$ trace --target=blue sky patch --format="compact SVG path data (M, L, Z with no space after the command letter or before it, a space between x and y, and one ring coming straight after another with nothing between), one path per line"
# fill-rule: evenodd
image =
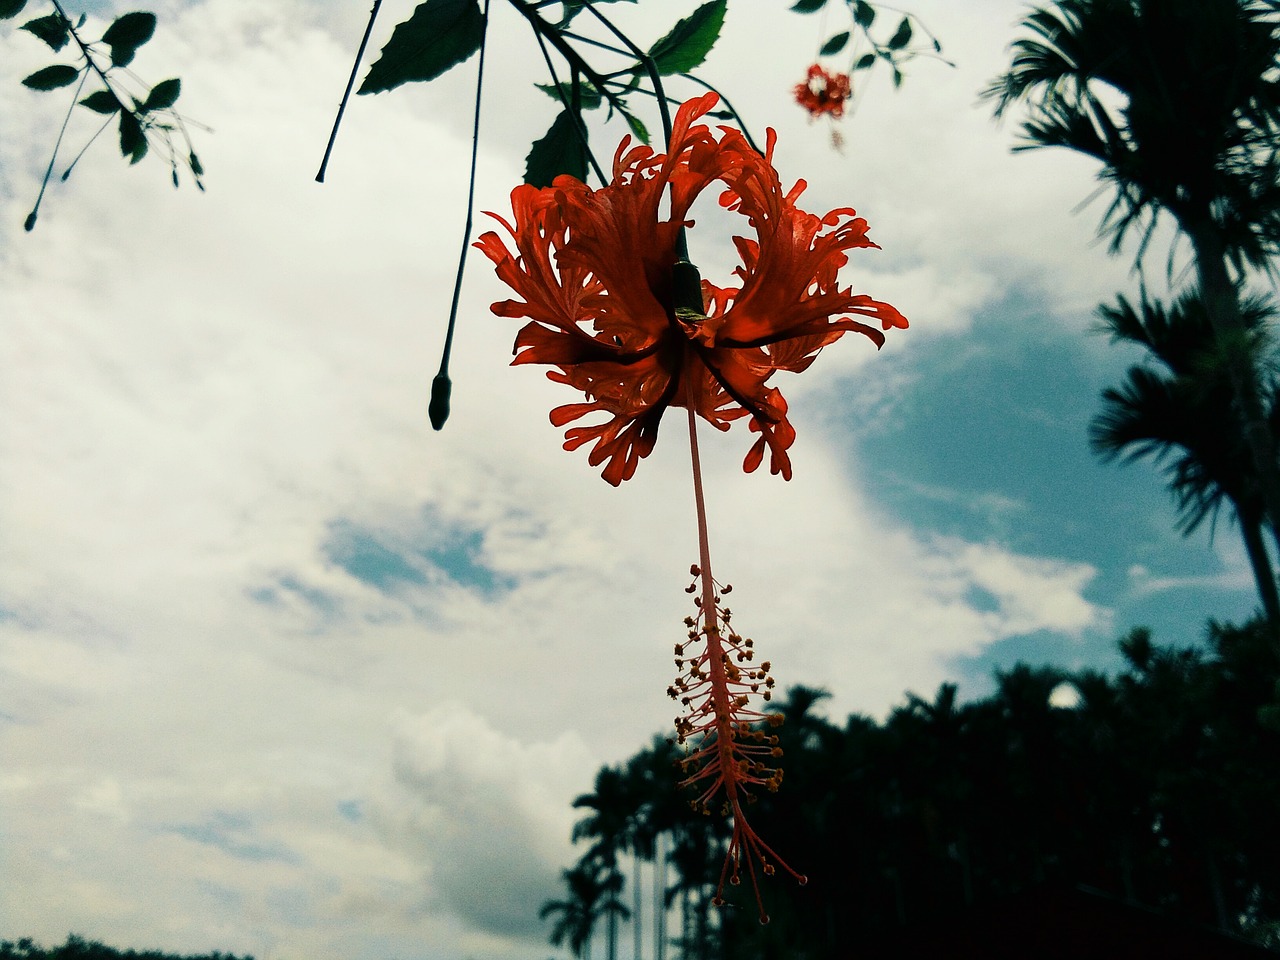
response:
M202 822L178 825L172 828L173 832L185 838L201 844L213 847L237 859L253 862L277 861L292 864L300 862L298 856L282 844L270 841L263 842L257 839L257 831L248 816L216 810Z

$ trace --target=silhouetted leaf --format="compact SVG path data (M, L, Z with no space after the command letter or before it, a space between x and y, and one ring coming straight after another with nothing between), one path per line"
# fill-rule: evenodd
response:
M119 122L120 146L123 157L130 158L130 164L136 164L147 154L148 146L143 129L138 119L132 112L122 111Z
M790 9L794 12L801 13L811 13L820 10L825 4L827 0L798 0Z
M59 51L70 40L69 22L59 14L56 13L30 20L19 28L28 31L43 41L55 51Z
M837 53L845 47L850 38L850 31L844 31L833 36L823 45L820 51L820 55L831 55Z
M0 19L8 19L17 15L25 6L26 0L0 0Z
M111 114L120 108L120 104L114 94L107 90L100 90L79 101L80 104L97 113L107 115Z
M887 45L890 50L898 50L904 48L909 44L913 32L909 19L904 17L900 23L895 33L889 40Z
M479 49L483 37L484 21L476 0L427 0L416 8L410 19L397 26L377 61L372 65L358 93L367 94L387 91L407 82L432 80L468 58Z
M563 17L558 26L562 28L568 25L586 5L586 0L562 0ZM625 2L638 3L638 0L595 0L596 3Z
M855 5L854 14L855 20L859 26L865 29L869 29L873 23L876 17L876 10L868 3L863 0L856 0Z
M557 117L545 136L533 144L526 161L525 182L540 187L548 186L559 174L568 174L585 181L587 164L586 151L577 120L569 110L563 110Z
M601 104L603 99L600 93L589 83L584 81L579 84L579 104L582 109L597 109ZM570 84L560 83L558 92L556 86L551 84L535 84L536 87L554 99L563 104L572 104L572 89Z
M194 152L190 152L188 161L194 176L199 177L203 175L204 169L196 154Z
M874 64L877 58L875 53L869 52L860 57L854 66L855 71L868 68Z
M180 94L181 83L180 79L173 78L162 81L154 86L149 93L146 100L141 107L142 112L167 109L173 106Z
M52 90L75 83L79 76L79 71L74 67L67 65L54 65L39 70L23 79L22 83L27 87L37 90Z
M688 17L677 22L670 32L652 46L648 52L655 63L658 73L664 75L688 72L701 64L718 39L726 12L727 0L712 0L698 8Z
M148 12L132 12L123 15L115 20L103 34L102 41L112 48L111 57L113 65L124 66L132 61L138 48L149 40L155 32L156 16Z

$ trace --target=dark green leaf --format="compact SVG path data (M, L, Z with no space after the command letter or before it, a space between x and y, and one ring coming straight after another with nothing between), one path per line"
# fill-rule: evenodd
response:
M120 108L119 102L113 93L107 90L99 90L80 100L80 104L97 113L107 115L111 114Z
M155 85L148 94L146 101L142 104L141 111L145 112L168 109L173 106L180 94L181 82L177 77L163 81Z
M540 187L548 186L559 174L569 174L581 180L586 180L587 156L577 119L567 109L559 114L545 136L534 143L526 161L525 182Z
M37 213L33 210L28 216L24 222L24 227L25 231L30 232L33 230L37 220Z
M194 176L199 177L203 175L204 169L195 152L190 152L188 161L191 169Z
M855 64L853 69L859 70L868 68L874 64L877 58L875 53L870 52L863 55Z
M557 27L564 28L568 26L573 19L586 6L586 0L562 0L563 17ZM620 2L620 0L595 0L596 3ZM638 3L638 0L625 0L625 2Z
M70 39L69 24L67 20L59 14L56 13L34 19L22 25L20 29L28 31L43 41L55 51L61 50Z
M904 17L898 27L897 30L888 42L887 47L892 50L898 50L906 47L909 43L911 39L913 31L909 19Z
M582 109L595 109L601 106L603 99L600 93L590 83L583 81L579 86L579 104ZM556 86L551 84L535 84L536 87L554 99L563 104L572 104L572 89L570 84L560 83L558 92Z
M79 71L74 67L67 65L54 65L39 70L25 78L22 82L25 86L37 90L52 90L75 83L79 76Z
M362 95L387 91L407 82L432 80L468 58L479 49L483 37L484 21L476 0L427 0L417 7L409 20L398 25L377 60L371 67L358 92Z
M119 122L120 146L122 155L130 159L131 164L136 164L146 155L148 147L143 129L138 119L132 112L122 111Z
M132 12L123 15L115 20L103 34L102 41L111 47L111 57L113 65L124 66L131 62L136 54L137 48L146 43L154 34L156 19L154 14L147 12Z
M820 51L820 55L831 55L839 52L845 47L850 38L850 34L847 30L833 36L823 45Z
M649 133L646 126L637 117L625 110L620 110L622 114L633 134L636 138L646 145L650 143Z
M827 0L797 0L790 9L794 12L801 13L811 13L820 10L825 4Z
M0 19L8 19L17 15L25 6L26 0L0 0Z
M700 65L714 45L720 34L726 12L727 0L712 0L697 8L689 17L679 20L668 34L654 44L648 52L655 63L659 74L666 75L688 72Z
M865 29L869 29L873 23L876 17L876 10L865 0L856 0L854 14L855 20L859 26Z

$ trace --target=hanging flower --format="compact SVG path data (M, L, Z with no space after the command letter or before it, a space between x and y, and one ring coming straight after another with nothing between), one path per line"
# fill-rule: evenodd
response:
M851 94L851 85L849 75L842 73L831 73L816 63L809 67L806 81L797 85L794 89L796 102L807 109L812 117L816 117L829 112L835 119L843 116L846 102Z
M817 217L796 207L804 180L785 192L771 161L777 135L769 129L763 156L735 128L719 127L720 139L705 125L692 125L716 105L717 95L708 94L685 103L677 112L666 155L624 139L615 156L611 184L595 190L566 174L544 189L522 184L512 192L513 224L494 214L515 244L514 254L496 231L483 234L475 244L495 263L497 275L523 299L494 303L495 315L530 320L516 335L514 364L537 363L553 366L547 377L582 392L586 400L555 407L549 416L556 427L574 423L592 414L604 414L603 422L569 427L564 445L568 451L592 443L588 461L614 486L633 476L639 460L652 452L662 416L669 407L688 407L721 431L743 417L757 437L744 459L744 470L755 471L768 451L771 471L789 480L793 469L787 452L795 437L783 395L767 383L776 371L805 371L821 349L853 330L882 346L886 329L907 327L907 321L893 306L837 285L849 249L878 246L867 238L867 222L845 207ZM717 180L723 187L719 204L744 216L755 236L733 238L742 263L734 272L739 286L719 287L699 279L696 269L678 255L679 235L699 194ZM669 195L669 216L663 219L664 193ZM879 321L879 329L855 317Z

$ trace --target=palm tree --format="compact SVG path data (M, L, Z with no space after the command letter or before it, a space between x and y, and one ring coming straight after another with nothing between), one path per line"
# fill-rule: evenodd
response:
M617 898L625 883L618 862L619 855L626 847L639 801L630 788L629 779L623 770L606 766L597 773L593 793L582 795L574 800L573 807L591 810L590 814L578 822L573 829L573 840L587 839L593 841L584 859L597 861L603 873L603 884L608 896L603 908L606 918L607 960L617 960L618 919L630 916L630 912Z
M606 892L598 866L590 862L581 862L573 868L563 870L562 875L569 892L568 899L547 901L540 909L539 916L543 919L558 915L549 937L550 944L557 947L567 944L573 956L590 960L590 943L595 924L601 912L600 903Z
M1025 148L1061 146L1094 158L1102 164L1101 179L1115 188L1115 197L1103 220L1102 231L1111 234L1113 253L1133 227L1141 229L1140 260L1160 213L1170 214L1191 246L1208 315L1222 341L1245 337L1239 294L1246 267L1272 270L1270 259L1280 248L1280 77L1280 31L1276 0L1057 0L1033 11L1021 23L1029 35L1014 42L1012 68L984 90L999 116L1016 101L1030 100L1032 109L1022 128ZM1255 373L1237 351L1226 368L1241 411L1242 431L1260 476L1260 492L1273 534L1280 530L1280 476L1273 437L1266 424Z
M1177 527L1186 537L1208 519L1212 526L1223 503L1229 501L1239 525L1265 613L1271 623L1280 625L1280 602L1273 567L1263 538L1264 506L1255 467L1240 438L1238 407L1203 299L1193 292L1181 296L1169 310L1144 298L1138 310L1121 297L1115 307L1101 307L1098 314L1113 340L1143 345L1165 369L1131 366L1123 385L1103 391L1103 407L1090 426L1091 446L1105 461L1121 457L1128 461L1149 457L1167 463L1165 471L1179 511ZM1265 360L1270 352L1266 324L1275 314L1272 302L1257 297L1246 300L1241 309L1251 356ZM1278 410L1273 382L1265 392L1270 429L1275 430ZM1253 358L1247 362L1257 369L1263 363Z

